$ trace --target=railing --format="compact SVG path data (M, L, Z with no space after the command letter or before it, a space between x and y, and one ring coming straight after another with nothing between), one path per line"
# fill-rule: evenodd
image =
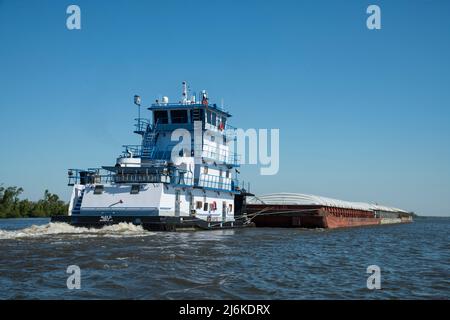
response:
M128 157L132 155L134 157L140 157L148 159L159 160L165 160L167 161L172 160L172 154L173 146L163 150L156 147L142 147L142 145L123 145L124 150L121 156L124 157ZM221 163L238 167L240 164L241 157L237 154L230 151L208 145L198 145L199 150L201 150L201 154L202 158L219 163ZM194 156L194 150L196 150L195 145L193 151L192 149L190 154L184 154L183 156L187 157Z
M239 181L236 179L220 176L208 174L201 174L199 179L194 179L191 173L188 172L172 171L164 169L151 173L141 172L143 173L114 173L112 172L102 173L103 169L94 169L88 169L84 170L80 169L69 169L69 185L80 184L86 185L91 184L118 183L163 183L178 186L195 186L221 191L228 191L235 192L246 188L239 185Z
M106 172L100 168L90 168L86 169L68 169L68 178L69 180L67 185L72 186L75 184L88 184L105 183L112 182L112 178L113 176L111 172Z
M116 183L154 183L169 182L168 176L163 175L159 174L122 174L118 173L118 174L113 175L113 182Z
M122 152L122 156L124 157L128 157L128 155L132 154L132 156L135 156L140 157L142 154L142 145L124 145L122 146L125 150Z
M234 153L228 150L226 150L219 148L207 145L203 145L203 147L199 146L198 148L203 148L202 153L202 157L210 159L218 162L235 166L239 166L240 162L240 155Z
M122 153L121 157L129 157L131 153L133 157L140 157L149 159L160 160L171 160L171 155L172 149L161 150L156 147L144 147L141 145L124 145L122 146L125 150Z
M215 175L207 174L201 174L197 184L198 186L217 190L236 191L239 183L237 179L228 178Z
M136 121L135 128L135 133L142 134L146 132L150 127L150 123L148 120L141 118L136 118L135 121Z

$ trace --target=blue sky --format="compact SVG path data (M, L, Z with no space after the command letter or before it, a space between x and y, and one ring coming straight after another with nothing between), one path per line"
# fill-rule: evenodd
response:
M140 140L131 132L136 109L132 103L133 94L140 93L145 104L162 95L179 98L181 81L187 80L194 90L208 89L211 98L220 104L222 98L233 115L233 125L244 128L280 128L280 170L277 176L260 176L258 167L243 166L241 178L252 182L252 191L259 194L283 191L309 193L357 201L371 201L415 211L424 215L450 215L450 17L450 1L110 1L0 1L0 131L1 138L0 181L6 185L19 185L25 188L24 196L37 200L46 188L68 200L70 190L66 185L66 169L70 167L94 167L113 163L123 144L137 144ZM371 31L366 28L366 7L371 4L380 5L382 14L382 30ZM82 14L82 30L69 31L66 27L66 8L71 4L79 4Z

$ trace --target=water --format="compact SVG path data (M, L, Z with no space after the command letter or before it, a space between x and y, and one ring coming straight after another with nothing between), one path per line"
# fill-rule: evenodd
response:
M78 229L65 224L51 224L48 219L22 219L0 220L0 298L9 299L230 299L450 299L450 218L422 218L411 224L334 230L270 229L261 228L177 233L147 232L139 227L123 224L100 230ZM374 264L381 268L381 290L367 290L367 266ZM66 285L68 265L78 265L81 269L81 290L69 290Z

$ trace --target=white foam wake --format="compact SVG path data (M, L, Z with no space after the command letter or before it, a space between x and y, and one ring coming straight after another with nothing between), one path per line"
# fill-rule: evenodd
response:
M99 229L93 228L75 227L66 223L49 223L44 225L33 225L33 226L18 230L0 230L0 239L10 239L31 238L56 235L67 235L89 237L124 237L147 236L151 234L151 232L145 231L141 226L137 226L130 223L121 223L104 227Z

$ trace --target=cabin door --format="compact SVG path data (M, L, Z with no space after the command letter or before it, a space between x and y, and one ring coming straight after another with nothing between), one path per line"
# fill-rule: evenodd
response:
M180 216L180 204L181 200L180 199L180 190L176 190L175 193L175 216L178 217Z
M189 203L189 215L195 215L193 214L194 210L194 200L192 192L188 192L188 198L187 196Z
M223 201L222 204L222 221L225 222L226 220L226 215L227 205L225 201Z

